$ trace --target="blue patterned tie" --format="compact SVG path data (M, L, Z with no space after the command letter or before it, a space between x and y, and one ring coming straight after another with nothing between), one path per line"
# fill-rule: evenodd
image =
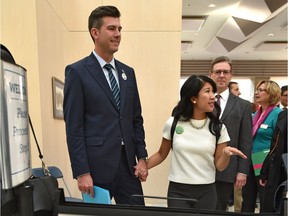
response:
M120 109L120 92L117 81L116 80L113 74L112 69L113 68L111 64L107 64L103 67L108 71L111 88L111 90L113 94L118 110Z

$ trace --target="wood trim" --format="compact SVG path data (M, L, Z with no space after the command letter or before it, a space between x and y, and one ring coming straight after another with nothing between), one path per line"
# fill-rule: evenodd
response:
M233 76L236 77L269 77L273 76L274 77L278 77L287 76L287 60L273 60L269 61L253 60L234 60L233 63ZM181 60L181 76L185 77L189 76L193 74L198 75L202 74L203 75L207 75L210 69L210 65L212 61L208 60Z

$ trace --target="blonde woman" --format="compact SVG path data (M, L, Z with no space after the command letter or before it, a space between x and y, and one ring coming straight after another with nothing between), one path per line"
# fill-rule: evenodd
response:
M262 164L265 158L265 154L268 154L270 147L273 134L274 130L276 126L278 115L282 110L277 106L280 100L281 90L279 86L276 82L272 81L268 81L262 80L257 84L255 94L255 102L260 105L258 109L253 117L253 129L252 133L253 137L252 158L249 175L248 175L246 184L242 190L243 202L241 212L254 212L258 193L259 193L260 203L260 212L262 208L263 210L264 187L259 184L259 177Z

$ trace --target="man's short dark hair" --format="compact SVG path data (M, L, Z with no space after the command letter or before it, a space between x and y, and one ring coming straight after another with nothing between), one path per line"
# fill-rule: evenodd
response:
M288 85L284 85L286 86L282 86L281 89L281 95L283 95L286 90L287 92L287 89Z
M215 58L211 64L210 68L210 72L214 71L213 70L214 65L221 62L226 62L230 65L231 71L232 73L232 61L226 56L219 56L221 57L217 57L216 60Z
M89 32L90 32L92 28L100 29L103 23L103 22L102 18L107 16L108 17L112 17L119 18L121 15L119 10L114 6L100 6L93 10L90 15L88 21L88 26Z
M228 85L229 91L231 91L231 87L233 84L237 84L238 86L238 82L232 81L230 81Z

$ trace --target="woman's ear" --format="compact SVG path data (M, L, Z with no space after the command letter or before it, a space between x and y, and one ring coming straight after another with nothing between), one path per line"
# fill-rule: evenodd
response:
M196 104L196 99L197 98L193 97L192 96L191 101L193 104Z

